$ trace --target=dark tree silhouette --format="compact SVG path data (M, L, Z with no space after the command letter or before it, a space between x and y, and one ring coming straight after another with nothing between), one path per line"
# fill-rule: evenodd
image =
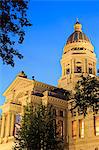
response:
M24 107L24 114L22 118L21 125L17 132L17 133L15 136L15 140L14 147L11 149L16 150L63 150L64 148L64 141L58 130L58 127L55 122L56 122L55 114L53 114L53 106L49 105L48 106L40 105L36 105L33 108L31 102L30 104L26 104L28 105Z
M92 112L99 111L99 78L97 77L89 77L91 76L84 77L83 75L82 79L77 82L75 89L76 91L74 95L74 102L75 104L73 109L78 108L84 115L84 117L87 113L87 110L90 108L94 111Z
M16 65L15 64L14 57L16 56L20 59L24 58L23 57L21 53L15 48L15 44L17 41L21 45L24 39L25 33L24 27L31 26L31 25L28 19L27 18L27 13L28 5L30 0L0 0L0 56L3 62L3 63L8 64L12 66Z

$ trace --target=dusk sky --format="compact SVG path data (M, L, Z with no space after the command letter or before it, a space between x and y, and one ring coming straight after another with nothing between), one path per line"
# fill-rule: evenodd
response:
M95 48L95 52L98 60L98 63L97 68L99 68L99 1L94 1L96 0L90 1L73 1L40 1L36 1L30 0L30 3L28 13L28 17L31 22L32 22L33 26L31 27L26 28L26 34L24 42L22 45L17 45L17 47L23 55L24 56L23 60L15 59L16 64L14 68L8 65L3 65L1 59L0 62L0 105L4 103L4 99L2 95L3 93L15 78L18 73L23 70L27 75L31 80L34 75L36 80L49 84L57 86L57 82L60 77L61 73L60 58L61 60L64 45L66 44L66 41L70 34L74 31L73 27L76 21L76 18L79 18L79 21L82 25L82 29L84 33L88 36Z

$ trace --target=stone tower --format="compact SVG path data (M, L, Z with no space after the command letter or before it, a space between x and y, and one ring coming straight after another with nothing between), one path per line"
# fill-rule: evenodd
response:
M65 47L64 45L63 53L61 61L62 73L60 78L58 82L58 86L65 89L73 89L75 85L75 84L79 78L80 78L82 74L85 76L89 74L93 76L94 75L96 75L96 56L94 52L94 48L89 39L82 31L82 26L79 22L78 20L77 20L74 26L74 32L71 34L67 40Z

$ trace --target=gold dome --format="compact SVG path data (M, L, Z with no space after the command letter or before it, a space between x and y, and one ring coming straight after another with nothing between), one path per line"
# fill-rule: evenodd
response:
M77 21L74 26L74 30L75 30L69 37L67 40L67 43L66 44L77 42L84 42L82 41L86 42L90 42L89 38L83 33L81 27L82 29L82 25Z

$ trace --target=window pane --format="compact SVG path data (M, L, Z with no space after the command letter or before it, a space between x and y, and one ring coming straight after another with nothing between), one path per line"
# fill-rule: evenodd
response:
M76 121L72 121L72 137L76 137L77 124L77 122Z
M81 119L79 121L79 134L80 138L84 138L84 121L85 120Z
M63 136L63 121L59 120L58 123L58 127L59 125L58 130L59 134L62 138Z
M17 136L17 134L20 128L21 118L21 117L18 113L15 118L14 131L14 136L18 137Z
M99 116L96 116L95 119L95 130L96 136L99 135Z

